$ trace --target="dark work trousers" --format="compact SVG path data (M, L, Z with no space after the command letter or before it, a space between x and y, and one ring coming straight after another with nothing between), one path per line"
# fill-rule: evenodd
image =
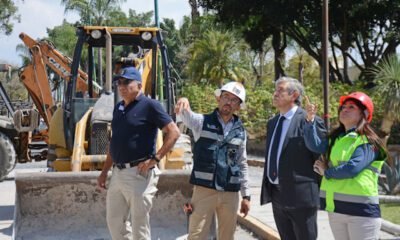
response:
M280 201L282 194L286 194L280 191L279 185L272 184L272 204L274 217L276 225L278 229L279 234L282 240L313 240L317 239L317 208L295 208L283 207Z

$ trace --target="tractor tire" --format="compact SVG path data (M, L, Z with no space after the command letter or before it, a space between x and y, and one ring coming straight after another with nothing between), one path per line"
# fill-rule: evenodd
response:
M16 154L13 143L11 141L6 135L0 132L0 181L4 180L8 174L10 172L13 170L16 164Z

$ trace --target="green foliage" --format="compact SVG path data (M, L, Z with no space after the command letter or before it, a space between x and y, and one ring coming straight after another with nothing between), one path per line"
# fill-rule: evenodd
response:
M154 14L153 11L146 12L142 13L136 13L136 11L131 9L129 9L128 20L128 26L135 27L147 27L154 26L152 19Z
M196 40L193 45L189 49L191 56L189 60L187 68L189 75L196 82L205 81L208 83L222 85L225 79L243 82L248 76L248 63L244 63L238 54L243 43L235 39L233 33L226 31L223 32L214 30L208 30L201 39Z
M199 5L206 9L215 11L219 21L241 31L247 41L253 49L259 49L263 41L271 36L280 36L276 32L282 33L294 40L312 57L321 64L322 58L321 44L322 40L322 1L299 0L293 1L278 0L260 1L231 1L209 0L199 0ZM399 43L399 33L400 25L397 17L400 11L399 1L375 1L353 0L331 0L329 4L329 37L330 45L335 53L340 52L342 56L347 56L348 60L362 69L372 66L389 53L394 53ZM339 70L339 66L332 60L332 65L336 68L333 72L339 79L343 79L343 73ZM354 58L357 54L362 57Z
M26 66L31 61L31 57L29 49L24 45L26 44L21 43L16 46L16 52L20 54L17 55L22 59L22 66Z
M213 94L215 89L219 88L215 85L197 84L186 83L183 88L180 97L187 97L189 100L191 108L194 112L203 113L207 113L212 111L217 107L215 98Z
M7 74L8 73L0 73L0 81L1 81L6 92L11 101L22 100L24 101L28 99L28 95L27 91L20 80L19 81L19 76L15 72L11 75L11 79L8 79ZM2 100L1 97L0 100Z
M12 23L15 21L20 21L20 17L17 13L18 8L15 5L14 1L8 0L1 0L0 3L1 3L0 12L0 33L3 33L9 36L12 32L14 24Z
M382 218L396 224L400 224L400 215L399 213L400 209L400 205L397 203L389 203L385 204L380 204L380 206L382 214Z
M125 0L61 0L61 2L65 7L65 12L75 11L80 15L81 19L81 23L85 25L92 25L103 26L104 22L111 12L119 10L120 3L127 1Z
M309 55L303 50L297 46L296 51L297 54L292 57L288 62L288 66L285 70L286 74L289 76L293 76L301 82L299 70L300 65L302 65L303 71L303 83L306 84L317 84L321 82L319 77L320 75L319 67L317 61Z
M264 138L267 120L274 116L278 112L272 104L274 88L274 82L264 80L262 85L254 89L246 84L246 108L241 110L239 114L249 134L249 138ZM193 111L201 113L206 113L210 112L218 106L213 94L214 90L219 87L214 84L193 84L193 82L186 82L180 95L189 99ZM337 126L338 122L338 106L340 96L348 94L355 91L362 91L368 94L371 93L362 89L360 83L352 86L335 83L330 85L329 110L330 116L331 129ZM310 101L318 106L318 115L323 116L324 109L323 94L323 85L321 81L313 80L310 79L305 82L311 81L311 84L306 84L305 88L306 95L309 97ZM382 116L382 112L376 106L372 124L375 128L380 123ZM372 96L375 106L380 104L379 98Z
M242 110L238 113L242 120L249 134L250 138L262 137L265 133L265 128L267 120L274 115L276 111L272 106L272 93L274 88L272 82L255 89L248 88L246 91L246 108ZM202 84L186 84L183 89L182 96L180 97L186 97L189 99L192 110L199 113L208 113L212 111L218 106L214 94L214 90L218 88L216 85Z
M250 139L258 138L262 138L265 136L267 120L274 116L277 112L272 104L274 85L271 80L270 82L265 83L258 87L253 89L248 87L246 90L246 108L240 111L240 116L248 132Z
M105 25L108 26L128 26L128 19L126 15L122 10L118 9L117 10L111 11L105 21Z
M378 65L370 70L374 78L374 82L376 85L373 90L375 96L379 96L381 100L385 115L389 118L393 120L400 120L400 60L396 55L392 55L387 58L382 60Z
M74 54L75 47L77 40L76 31L76 27L64 20L62 25L56 26L52 29L47 28L48 38L44 39L45 41L49 41L49 45L54 45L57 51L61 52L63 55L72 59ZM86 72L87 55L88 53L86 48L84 48L82 54L80 64L81 62L81 68Z
M73 57L75 45L77 41L76 32L76 27L69 23L64 20L61 26L56 26L52 29L47 29L48 36L47 40L48 40L54 44L57 50L61 52L65 55L71 58Z
M164 41L167 47L168 51L169 58L174 68L181 69L183 68L183 62L181 58L177 57L177 55L183 47L182 44L178 29L176 29L174 20L165 18L164 17L163 22L160 23L160 28L164 30L163 35Z

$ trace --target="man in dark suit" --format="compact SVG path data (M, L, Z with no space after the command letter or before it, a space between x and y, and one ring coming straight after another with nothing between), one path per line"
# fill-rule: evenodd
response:
M281 239L286 240L315 240L317 237L317 226L316 222L319 203L319 190L318 183L319 177L313 170L313 165L320 155L309 150L308 144L312 144L312 140L304 138L304 128L310 127L314 129L314 134L318 134L322 140L326 138L326 130L323 121L315 115L316 106L312 105L307 107L307 112L300 107L301 100L304 90L303 86L295 79L286 77L282 77L275 82L275 91L273 97L273 103L280 113L268 121L267 126L266 155L265 159L264 174L262 181L261 205L272 202L273 211L274 217Z

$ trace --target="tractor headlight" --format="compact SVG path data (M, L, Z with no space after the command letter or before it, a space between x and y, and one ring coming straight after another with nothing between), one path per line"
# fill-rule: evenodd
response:
M152 38L152 34L151 33L146 31L147 32L143 32L141 35L141 37L144 41L148 41Z
M99 39L102 35L101 31L99 30L92 30L90 34L93 39Z

